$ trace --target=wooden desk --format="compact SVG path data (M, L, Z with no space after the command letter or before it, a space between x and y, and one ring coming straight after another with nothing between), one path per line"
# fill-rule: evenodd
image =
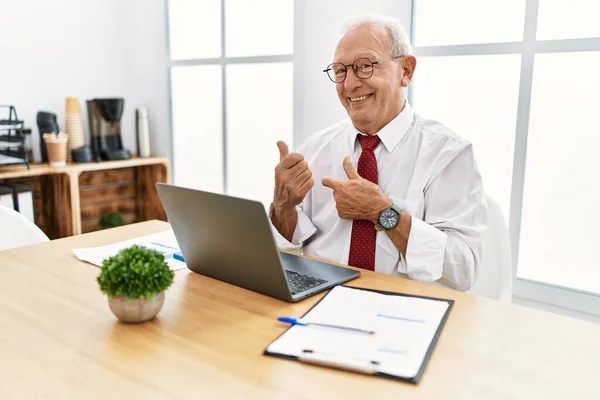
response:
M456 303L419 386L307 365L262 355L263 349L287 327L274 320L279 315L300 316L318 300L317 296L296 304L285 303L184 270L177 272L175 285L168 291L165 306L155 321L140 325L126 325L116 321L95 281L100 269L74 259L70 248L105 244L167 229L167 223L153 221L67 238L26 248L0 252L0 399L55 399L227 399L240 398L277 399L338 398L401 399L539 399L600 399L600 325L426 285L400 278L366 272L350 285L456 299Z
M168 158L161 157L133 158L126 160L68 164L64 167L51 167L48 163L34 164L28 169L25 165L9 166L0 166L0 180L18 180L32 187L34 194L34 207L36 214L35 223L52 239L56 239L100 229L98 222L101 214L105 212L116 211L122 212L127 223L157 219L166 220L166 216L154 186L155 182L170 182Z

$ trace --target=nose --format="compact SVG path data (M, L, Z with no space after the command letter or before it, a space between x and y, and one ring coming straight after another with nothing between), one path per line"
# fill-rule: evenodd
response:
M344 89L349 92L350 92L357 88L361 86L362 82L362 80L357 77L355 72L353 68L348 68L346 78L343 84L344 84Z

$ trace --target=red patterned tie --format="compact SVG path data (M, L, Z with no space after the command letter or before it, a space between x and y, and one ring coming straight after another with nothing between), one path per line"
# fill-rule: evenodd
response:
M373 271L375 265L376 231L374 225L371 221L365 220L353 220L349 257L349 265ZM362 148L362 152L358 161L358 167L357 171L360 176L378 185L378 170L374 150L380 141L378 136L359 135L358 137Z

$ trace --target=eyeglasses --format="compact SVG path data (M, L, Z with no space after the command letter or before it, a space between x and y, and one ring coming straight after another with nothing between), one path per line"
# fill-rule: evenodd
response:
M331 63L323 72L327 73L328 76L333 83L340 83L346 80L347 74L347 67L352 67L356 76L361 79L368 79L373 75L374 67L375 65L382 64L388 61L395 60L403 56L397 56L387 60L373 61L367 58L360 58L356 60L351 64L346 65L342 63Z

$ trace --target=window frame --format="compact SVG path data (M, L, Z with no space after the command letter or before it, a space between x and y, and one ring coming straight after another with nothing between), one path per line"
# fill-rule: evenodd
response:
M227 124L227 78L226 70L228 65L237 64L290 63L294 66L294 56L296 45L296 36L294 31L293 40L294 47L291 54L279 55L245 56L237 57L226 57L226 27L225 2L228 0L220 0L221 13L220 17L221 39L221 57L211 58L200 58L180 60L175 60L171 59L170 44L169 0L164 0L166 27L166 54L168 69L167 83L168 87L168 122L171 144L170 155L172 175L176 176L173 163L174 151L172 143L174 138L172 110L172 99L171 74L172 68L182 66L220 65L222 78L221 82L222 104L222 128L223 174L222 178L223 182L223 193L228 193L227 178L228 173ZM294 12L297 11L296 1L294 1ZM295 111L295 101L292 109ZM295 126L293 120L291 126Z
M600 37L574 39L536 40L539 0L526 0L526 6L523 31L523 40L518 42L469 44L463 45L415 46L416 18L416 8L419 0L412 0L411 38L414 54L417 58L424 57L508 54L521 54L521 64L515 137L510 212L508 219L513 268L517 269L514 275L517 275L525 174L528 134L535 55L545 53L560 53L600 51ZM534 306L600 322L600 293L592 293L517 277L513 287L513 302ZM408 95L409 101L412 101L413 88L411 85Z

